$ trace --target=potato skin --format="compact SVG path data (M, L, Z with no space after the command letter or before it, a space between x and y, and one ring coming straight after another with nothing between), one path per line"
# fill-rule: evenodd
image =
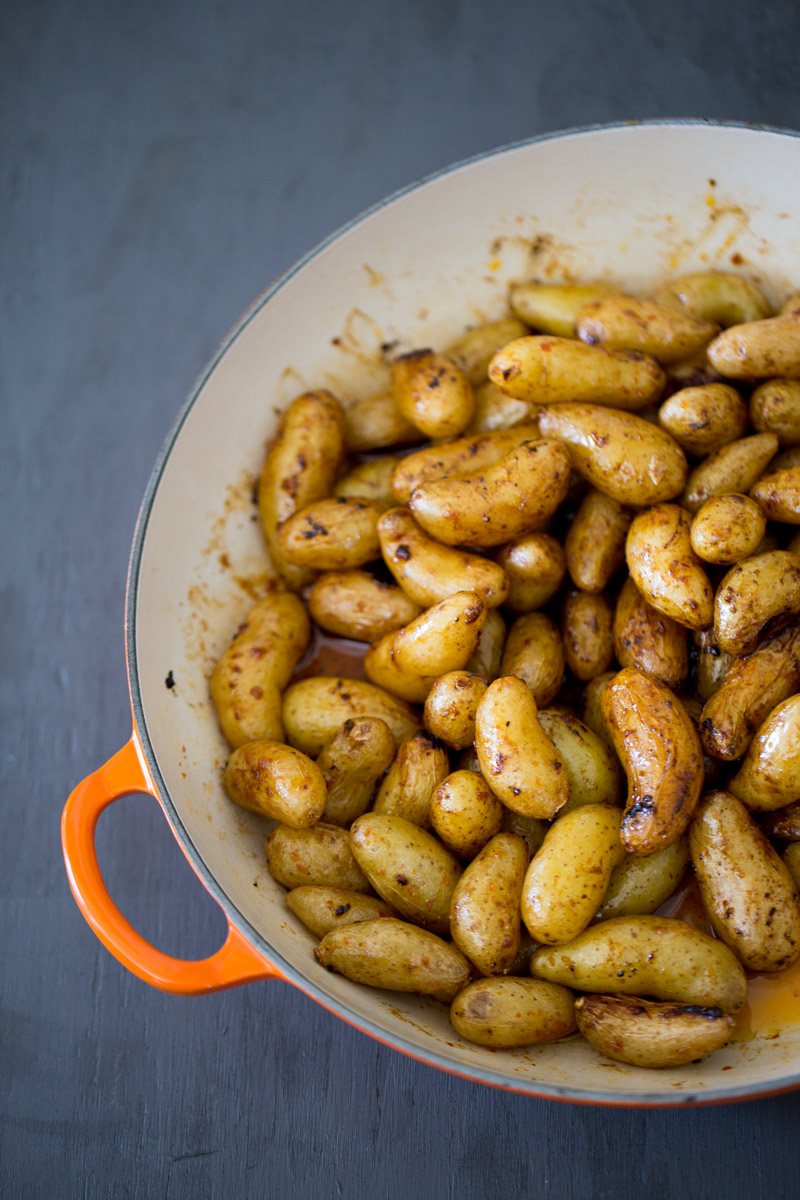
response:
M596 914L596 921L603 921L614 917L652 914L670 897L683 877L690 860L688 836L684 835L674 843L650 855L628 855L614 868L602 902Z
M659 424L678 442L687 454L697 457L702 457L745 435L748 424L748 412L746 404L734 387L723 383L710 383L705 385L684 387L661 404L658 415Z
M531 691L521 679L511 676L496 680L490 686L480 702L476 718L476 746L482 774L493 791L508 808L525 816L550 818L566 804L569 798L569 780L564 760L544 732L537 718L537 706Z
M677 1067L701 1060L730 1041L735 1029L735 1020L719 1008L679 1004L674 1002L658 1003L633 997L614 995L584 995L575 1000L575 1013L578 1029L593 1047L610 1058L636 1066L651 1068Z
M768 519L794 525L800 525L800 467L791 467L763 475L751 488L750 494Z
M516 317L510 315L495 321L482 323L468 330L449 345L444 351L445 355L465 373L471 385L476 388L486 381L489 363L496 352L510 341L527 333L527 327Z
M557 284L525 283L511 287L510 302L513 311L530 326L541 332L565 338L575 338L575 323L580 312L586 305L616 291L613 287L601 283L576 285Z
M734 493L746 494L763 473L778 448L777 438L773 434L764 433L738 439L729 443L703 460L689 475L681 502L684 508L694 514L712 496Z
M489 548L502 545L537 529L554 513L565 496L570 480L570 459L563 446L552 440L527 441L481 473L462 478L439 479L417 488L410 497L409 505L416 520L430 536L445 544Z
M394 506L394 500L391 490L391 478L398 464L402 461L400 457L386 454L378 458L359 463L338 480L333 489L333 497L359 498L381 503L386 509Z
M265 845L268 869L277 882L290 889L305 885L336 887L363 893L370 893L372 889L352 854L348 832L342 828L321 822L310 828L296 830L280 823L267 837Z
M617 757L610 731L603 715L601 701L603 692L610 681L615 678L618 672L614 670L609 670L588 683L581 694L580 703L581 718L584 723L603 743Z
M592 486L624 505L648 505L670 500L682 492L689 468L683 450L665 431L634 414L585 403L564 403L544 410L538 419L543 438L554 439L568 446L573 464Z
M340 677L318 676L297 681L285 690L283 699L282 716L289 743L310 756L318 755L324 746L347 719L365 716L374 716L384 720L391 730L398 744L421 725L420 718L410 706L380 688L366 682Z
M512 833L498 832L481 850L464 871L453 892L450 909L450 929L454 942L484 976L507 974L515 961L520 943L520 897L528 859L527 848L523 838Z
M548 405L577 400L629 410L640 409L660 396L665 380L664 373L655 361L641 354L582 344L572 338L534 335L517 339L504 346L493 358L489 366L489 378L501 391L515 398L542 405Z
M756 730L776 706L800 689L800 624L795 623L761 645L748 656L741 658L726 657L729 664L719 687L706 701L700 719L701 740L708 753L717 758L730 761L740 758L746 753Z
M431 804L436 789L447 776L450 769L449 758L445 749L423 730L418 730L403 741L381 785L372 810L377 813L398 816L424 828L429 828L431 821Z
M542 944L557 944L571 941L589 925L601 902L614 867L622 861L625 853L619 838L620 810L601 804L586 804L558 817L548 831L541 846L528 867L522 887L522 917L531 936Z
M327 796L325 780L316 764L305 755L281 742L261 740L247 743L234 751L227 763L223 781L226 794L240 806L264 816L276 819L292 828L299 829L314 825L323 814Z
M800 956L800 894L787 868L741 802L725 791L713 791L704 797L694 817L689 834L692 862L705 907L717 936L731 948L746 968L755 971L776 971L788 966Z
M749 408L751 421L756 431L774 433L782 447L793 447L800 444L800 381L788 379L772 379L758 386L751 395Z
M383 503L355 497L328 497L303 508L278 527L277 542L284 560L297 566L325 570L341 570L357 568L379 557L380 551L377 529L378 521L384 510Z
M568 667L574 676L584 683L607 670L614 658L613 633L614 608L608 598L601 593L573 591L566 596L563 607L561 631L564 656Z
M643 992L658 999L704 1006L717 1006L727 1013L737 1013L746 999L746 978L740 962L726 945L682 921L654 916L643 915L631 917L617 917L592 926L565 945L536 949L531 958L531 973L536 977L563 984L580 991L638 995Z
M756 502L738 493L732 493L709 498L696 513L691 525L691 547L695 554L704 561L714 564L731 565L756 552L766 532L766 519L762 510Z
M686 511L677 504L659 504L638 515L631 524L626 541L626 562L635 584L648 603L666 616L691 629L702 629L712 625L714 596L713 587L690 543L691 519Z
M412 494L416 489L440 479L459 477L476 473L494 465L509 452L518 448L527 441L539 439L538 424L519 425L512 430L466 436L447 443L424 448L401 459L393 473L391 483L392 492L399 505L406 505Z
M562 812L566 812L582 805L595 804L621 805L623 801L622 773L616 756L606 743L565 706L540 709L538 716L542 728L564 759L569 779L570 793L569 799Z
M342 888L306 885L293 888L285 897L285 904L314 935L321 939L332 930L361 921L383 918L397 918L397 912L381 899Z
M430 809L433 831L454 855L461 860L470 861L501 830L505 809L478 771L460 769L447 776L439 785L433 795Z
M701 791L704 777L701 745L693 724L677 697L666 687L638 671L624 668L604 689L601 704L616 749L628 777L629 795L622 826L621 841L630 853L650 854L676 841L687 828Z
M753 811L763 812L783 808L800 798L800 694L795 694L775 707L757 731L739 771L728 783L728 790Z
M529 424L535 420L538 409L537 405L505 395L491 381L487 380L475 389L475 407L472 419L464 436L473 436L486 433L497 433L514 429L516 427ZM530 437L539 437L537 424L535 430Z
M369 807L379 779L395 758L396 748L393 734L384 721L378 718L364 717L346 721L321 751L316 764L323 776L327 789L324 817L328 823L347 827Z
M619 295L608 297L592 302L582 310L576 322L576 334L585 342L594 345L599 343L609 349L636 351L651 356L663 364L677 362L690 356L703 348L718 331L718 325L695 317L685 309L678 309L653 301Z
M576 1028L573 1007L573 995L568 989L539 980L499 976L475 981L468 985L454 1000L450 1010L450 1020L457 1033L468 1041L498 1049L505 1049L553 1041L572 1033Z
M593 488L583 500L568 530L565 541L567 568L576 587L588 592L601 592L624 562L626 537L634 513L618 501Z
M800 843L796 843L789 844L783 854L783 861L799 889L800 887Z
M504 602L509 590L509 580L503 568L489 559L444 545L430 537L421 529L408 509L396 507L383 514L377 526L381 554L387 566L398 583L412 600L426 608L446 599L455 592L469 591L477 593L488 607L497 607Z
M503 676L515 676L528 685L539 707L546 706L553 700L560 689L564 671L564 654L558 629L553 621L543 613L534 612L519 617L512 625L506 640L500 669Z
M559 589L564 579L566 571L565 553L558 541L547 533L535 532L510 542L501 549L495 561L505 572L509 582L508 595L503 603L506 610L514 614L522 614L543 608Z
M730 272L704 271L684 275L659 288L654 297L659 303L684 308L695 317L725 327L763 319L771 315L770 306L761 292L750 280Z
M752 556L730 569L720 583L716 594L714 608L714 632L719 646L736 658L752 652L763 638L778 631L791 622L800 610L800 557L787 551L776 550Z
M450 438L459 435L468 425L474 412L474 394L468 378L464 371L445 355L429 349L420 349L400 356L391 364L391 383L392 397L400 414L430 438Z
M453 855L434 837L416 825L397 816L372 812L363 815L351 826L350 843L355 859L374 889L384 900L393 905L404 918L433 932L445 934L449 932L449 909L453 891L461 874L461 867Z
M294 400L282 415L276 435L267 452L259 480L258 499L261 522L272 562L288 587L296 591L313 578L313 573L284 560L277 534L278 527L302 508L329 495L336 480L344 454L345 420L341 405L329 391L319 390L306 393Z
M783 808L771 811L764 815L760 823L762 830L768 837L793 841L800 841L800 801L796 801Z
M389 389L351 402L344 411L346 446L351 453L369 452L386 448L415 444L424 440L424 434L400 413Z
M500 669L507 632L505 622L497 609L489 609L475 650L468 661L465 669L482 677L490 683L500 675Z
M336 635L364 642L373 642L411 622L422 612L422 607L411 600L401 588L381 582L365 571L350 570L339 572L327 572L319 576L307 594L308 609L315 622L323 629Z
M621 666L638 670L650 676L676 692L680 690L688 677L689 669L689 652L686 628L649 605L629 576L618 595L612 631L614 651Z
M428 931L392 918L382 918L377 920L360 922L330 931L314 950L314 956L321 965L355 982L384 989L430 995L439 1000L449 1002L465 987L470 977L469 964L457 948Z
M467 671L454 671L441 676L434 684L425 701L424 710L424 723L430 733L452 749L463 750L472 746L475 733L475 718L478 705L488 685L481 676Z
M239 628L235 637L215 665L210 682L210 692L223 734L233 748L258 739L284 741L284 733L281 717L281 689L286 686L296 665L308 646L312 628L302 602L290 592L271 593L252 608Z
M720 334L709 345L707 353L710 362L721 375L731 378L800 378L800 310L795 309L767 319L733 326Z

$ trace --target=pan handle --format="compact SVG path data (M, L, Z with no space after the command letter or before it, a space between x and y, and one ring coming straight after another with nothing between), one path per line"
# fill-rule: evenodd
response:
M157 795L134 731L130 740L102 767L90 775L74 789L63 811L61 827L63 850L69 882L76 901L87 922L109 951L128 969L149 984L168 992L180 994L205 994L256 980L283 977L279 971L260 955L229 922L226 940L217 952L206 959L194 961L176 959L159 951L138 934L115 905L104 883L96 855L95 832L98 819L105 808L125 794L136 793Z

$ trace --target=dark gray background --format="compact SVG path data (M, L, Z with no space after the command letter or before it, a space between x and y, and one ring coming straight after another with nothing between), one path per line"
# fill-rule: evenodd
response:
M122 969L97 942L69 896L57 837L60 810L72 786L117 750L130 733L122 634L125 569L136 512L155 456L193 380L237 316L269 281L331 229L389 191L458 158L540 131L611 119L693 115L800 126L797 62L800 10L795 0L544 4L445 0L160 3L155 0L7 0L0 11L2 287L2 668L0 674L4 814L0 847L2 1195L10 1197L374 1197L519 1195L777 1200L797 1194L798 1095L725 1108L663 1113L569 1107L491 1091L411 1062L359 1034L286 985L263 983L201 999L177 999L155 992ZM152 799L127 799L99 823L100 860L117 901L140 930L166 951L193 958L213 951L223 934L222 918L184 861Z

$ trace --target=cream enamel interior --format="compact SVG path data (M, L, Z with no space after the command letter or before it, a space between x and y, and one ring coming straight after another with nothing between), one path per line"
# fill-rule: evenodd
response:
M284 907L283 890L268 877L263 854L264 823L232 805L222 794L219 769L227 754L207 697L207 671L252 600L242 582L264 574L267 562L250 492L279 409L308 386L327 386L344 397L367 395L385 379L380 343L444 346L470 324L505 312L508 281L534 278L614 279L633 291L682 272L712 266L745 271L776 301L800 282L800 138L766 131L696 124L623 126L569 134L516 146L455 168L407 191L358 220L301 263L246 314L195 393L167 447L144 505L133 556L129 598L129 644L132 689L145 745L178 836L236 924L305 988L350 1019L407 1051L473 1077L548 1096L668 1104L762 1092L800 1082L800 1025L776 1038L737 1042L702 1063L676 1071L645 1071L604 1060L579 1039L510 1053L494 1053L459 1040L436 1002L361 988L320 969L311 955L312 937ZM171 670L177 686L169 691L163 682Z

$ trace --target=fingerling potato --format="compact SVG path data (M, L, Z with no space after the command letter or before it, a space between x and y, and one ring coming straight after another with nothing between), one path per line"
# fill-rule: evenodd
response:
M277 825L267 838L265 845L268 869L277 882L290 889L305 885L333 887L369 894L372 889L367 879L358 866L351 850L348 830L320 822L310 828L294 829L282 824Z
M769 837L783 840L800 841L800 801L796 801L783 808L766 813L760 823L762 831Z
M328 498L306 506L279 527L277 533L277 542L284 560L297 566L326 570L339 570L357 568L378 558L380 554L377 524L385 508L381 502L339 496Z
M260 815L276 819L292 828L299 829L315 824L323 814L326 802L326 784L319 768L308 756L280 742L261 740L247 743L235 749L226 766L223 780L226 794L239 805Z
M403 741L379 789L373 808L373 812L401 817L408 821L425 828L431 825L431 805L434 794L440 784L448 775L450 768L447 751L423 730L418 730Z
M792 467L769 473L761 477L751 488L750 495L769 520L795 525L800 525L800 467Z
M583 500L568 530L565 541L567 568L576 587L589 592L601 592L624 562L626 536L634 513L618 501L593 488Z
M361 570L351 570L339 572L325 572L316 579L307 594L308 609L316 624L329 633L363 642L373 642L411 622L422 613L422 607L414 602L400 587L390 585Z
M655 294L655 301L669 306L683 308L696 318L725 327L760 320L771 315L770 306L761 292L750 280L730 272L706 271L684 275L661 287Z
M703 385L686 387L674 393L659 407L658 422L679 444L687 454L701 458L720 449L725 445L744 436L748 426L748 406L733 386L722 383L711 383Z
M384 721L378 718L363 717L356 720L348 719L323 748L316 763L324 778L327 789L324 817L327 823L347 827L370 806L378 781L395 758L396 748L393 734Z
M396 911L379 898L340 888L305 885L293 888L285 897L286 905L314 935L321 939L331 930L362 921L383 918L397 918Z
M502 828L504 809L479 772L472 770L457 770L445 778L434 792L431 804L431 822L434 832L459 860L470 861Z
M497 607L505 602L509 589L509 580L502 566L486 558L444 545L430 537L421 529L408 509L396 507L383 514L376 527L383 559L397 582L411 599L426 608L446 599L455 592L476 592L488 607Z
M766 532L766 518L762 509L754 500L740 494L734 493L712 497L706 501L696 513L691 524L691 548L698 557L713 564L730 565L756 552Z
M764 433L738 439L727 444L701 462L690 474L680 503L694 514L710 497L733 493L746 494L763 473L778 448L778 441L774 434Z
M659 504L637 515L630 527L626 541L626 560L632 579L647 603L666 616L693 630L706 628L712 624L714 613L714 593L709 579L691 545L691 517L677 504Z
M483 976L502 975L509 971L515 960L520 942L520 898L528 859L527 848L524 839L512 833L499 832L491 839L465 869L453 892L450 910L450 930L455 943Z
M614 294L616 290L612 286L600 283L592 284L545 284L533 282L514 285L510 292L510 303L513 311L530 326L541 332L565 338L575 338L575 322L582 309L588 304L605 296Z
M467 671L450 672L436 680L425 701L424 710L424 723L429 732L452 749L462 750L472 746L475 733L475 718L478 705L488 685L481 676Z
M782 808L800 799L800 694L796 694L776 706L759 728L736 775L729 781L728 790L752 811L769 811Z
M671 896L684 876L690 860L688 836L684 835L672 844L649 855L628 854L613 870L601 904L596 915L596 921L604 921L613 917L652 914Z
M521 616L513 623L506 639L501 666L501 676L514 676L526 683L535 698L538 708L550 704L560 689L564 671L564 653L558 628L546 614L535 612Z
M717 336L708 347L708 358L717 371L723 376L731 378L800 378L800 310L791 310L774 317L733 326Z
M484 678L488 683L499 677L503 651L507 634L505 623L497 609L489 609L475 650L468 660L465 669Z
M758 386L751 395L749 409L751 421L756 431L774 433L782 447L794 447L800 444L800 380L784 379L772 379Z
M461 477L479 472L493 466L511 451L517 449L527 441L538 440L538 424L526 424L507 431L467 436L445 443L424 448L401 459L393 472L391 484L393 494L398 504L405 506L416 489L440 479Z
M591 345L599 344L611 350L637 351L650 356L663 364L677 362L702 349L718 331L719 325L697 318L686 310L624 295L615 295L595 300L582 309L576 322L576 332L579 338Z
M467 436L485 433L495 433L513 429L518 426L529 425L535 421L539 406L529 402L505 395L492 381L487 380L475 389L475 406L472 419L465 433ZM538 437L538 425L530 437Z
M400 413L389 389L351 402L344 410L345 437L347 449L353 453L365 453L387 448L416 444L424 440L424 433Z
M640 593L632 578L628 577L619 594L615 611L612 633L615 656L622 667L633 668L650 676L676 692L683 687L689 672L689 651L686 627L653 608Z
M575 1030L573 995L567 988L533 979L497 976L471 982L453 1001L450 1011L450 1020L457 1033L468 1041L496 1049L505 1049L549 1042L566 1036Z
M300 680L288 687L283 696L282 717L289 743L310 756L317 756L324 746L347 719L369 716L380 718L389 726L398 745L421 725L421 719L411 706L380 688L363 681L339 677L318 676Z
M776 550L748 557L726 573L718 587L714 604L714 631L719 647L737 657L751 653L762 639L791 623L800 610L800 557L787 551Z
M499 350L489 365L489 379L503 392L517 399L540 405L548 405L571 401L582 401L628 410L638 410L660 397L665 381L664 373L654 360L641 354L590 345L568 338L535 335L516 339Z
M471 385L475 388L486 381L489 363L496 352L503 346L515 338L523 336L528 332L526 326L513 315L495 321L487 322L475 326L467 331L449 345L444 351L445 355L465 373Z
M612 631L615 610L608 598L601 593L573 591L566 596L563 607L561 630L563 650L567 666L575 677L584 683L605 671L613 660L614 654Z
M380 503L387 509L395 505L391 487L391 479L396 468L403 459L392 455L383 456L360 463L350 469L334 486L333 493L334 497L360 498Z
M321 965L355 982L388 990L423 994L448 1003L468 984L470 976L469 964L457 948L428 931L399 920L383 919L359 922L329 932L314 950L314 956Z
M595 733L567 708L559 706L539 710L538 717L543 730L559 751L566 765L570 788L569 800L562 811L567 812L582 805L593 804L621 805L623 801L622 773L616 755Z
M584 995L575 1000L575 1013L578 1029L593 1047L610 1058L635 1066L651 1068L670 1068L701 1060L730 1041L735 1031L735 1020L718 1007L670 1002L659 1003L633 997L610 995Z
M391 381L392 397L400 414L429 438L451 438L459 435L469 425L474 409L474 393L468 378L464 371L447 356L428 349L421 349L399 356L391 365Z
M560 588L566 573L565 553L558 541L549 534L542 532L535 532L510 542L500 549L496 561L506 574L509 584L508 593L503 603L506 610L515 614L522 614L543 608Z

